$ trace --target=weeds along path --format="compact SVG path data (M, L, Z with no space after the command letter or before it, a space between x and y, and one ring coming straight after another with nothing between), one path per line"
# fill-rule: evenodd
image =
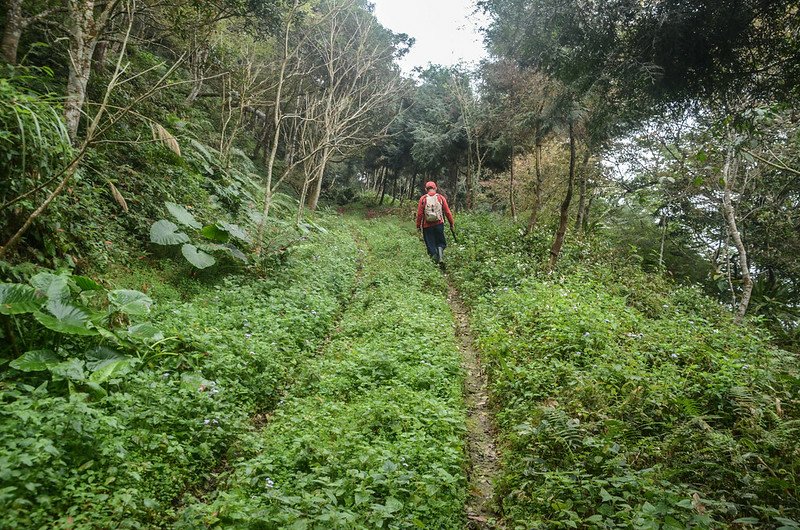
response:
M469 325L468 311L463 303L459 294L452 284L448 284L448 298L456 324L456 332L462 355L465 374L464 391L468 415L467 422L467 447L469 458L469 473L470 493L466 504L467 528L474 529L502 528L495 514L493 497L494 493L493 483L500 471L499 461L495 440L495 429L489 403L487 376L482 366L480 357L473 344L473 338Z
M410 235L411 227L386 218L358 222L356 228L366 244L360 283L334 334L319 354L298 365L295 381L264 428L248 439L239 458L231 460L231 471L220 479L219 489L205 500L193 503L184 510L178 528L210 526L245 528L416 528L461 529L465 526L464 507L467 495L463 374L447 298L447 284L437 269L426 260L423 247Z

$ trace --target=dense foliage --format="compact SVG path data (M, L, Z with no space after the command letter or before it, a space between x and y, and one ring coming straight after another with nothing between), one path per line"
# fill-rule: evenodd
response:
M270 280L233 277L208 284L192 280L164 281L170 270L158 274L142 267L108 282L121 286L145 288L150 294L118 307L119 293L129 299L134 291L109 291L109 315L119 331L102 333L96 319L74 319L83 309L75 308L64 324L56 324L45 314L34 319L15 313L4 333L4 355L11 347L52 348L47 357L37 356L43 367L30 366L30 352L4 370L0 390L4 406L0 449L3 520L7 528L31 528L53 523L56 527L98 528L103 527L138 528L169 523L185 494L204 489L213 471L225 461L237 440L252 429L251 418L274 409L302 359L313 354L332 326L350 292L356 265L354 244L346 233L330 232L300 245ZM40 293L43 278L50 279L50 296L91 286L105 297L105 288L85 278L39 273L30 279ZM139 315L152 308L149 324L128 325L126 314ZM76 335L67 323L94 332ZM17 279L24 280L25 271L14 270ZM28 344L35 337L46 344ZM129 347L120 352L121 340Z
M223 527L340 528L462 528L465 493L464 460L464 415L461 394L460 359L450 329L444 281L434 268L423 261L423 249L394 222L384 219L365 223L359 229L367 250L355 295L337 328L337 334L317 355L299 368L296 382L285 395L263 431L253 435L244 454L230 465L216 498L189 506L183 517L183 528L196 528L200 523Z
M509 222L473 216L465 225L450 268L456 281L473 307L473 326L488 368L503 448L503 471L497 496L504 516L517 528L726 528L735 522L744 526L794 528L800 525L800 489L797 482L800 452L797 444L800 380L795 356L771 346L765 332L736 325L724 309L694 288L678 288L656 276L645 275L628 256L616 254L599 240L573 245L558 269L550 273L529 256L540 253L544 235L537 232L523 239Z

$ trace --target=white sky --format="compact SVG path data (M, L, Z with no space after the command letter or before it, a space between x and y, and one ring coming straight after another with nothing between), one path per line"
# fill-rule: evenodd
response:
M447 65L452 65L462 61L472 63L486 57L481 34L477 31L481 24L485 25L485 18L480 14L473 14L475 7L475 0L371 0L375 5L375 14L381 24L397 33L405 33L417 40L411 50L400 62L402 70L408 74L416 66L424 67L429 63Z

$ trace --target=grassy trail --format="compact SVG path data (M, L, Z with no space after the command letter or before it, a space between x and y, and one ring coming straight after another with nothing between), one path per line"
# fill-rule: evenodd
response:
M441 273L427 260L423 248L411 235L410 227L387 218L352 223L363 244L362 270L353 297L331 337L317 355L298 367L295 382L261 430L255 433L240 457L231 463L231 471L219 480L219 491L185 509L181 522L184 527L211 526L246 528L463 528L468 523L464 508L467 500L466 413L463 395L464 371L447 297L448 287Z

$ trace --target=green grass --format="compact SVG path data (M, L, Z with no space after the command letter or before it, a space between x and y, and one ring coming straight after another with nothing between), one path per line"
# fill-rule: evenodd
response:
M452 318L445 297L446 288L440 273L429 263L409 227L389 220L366 222L360 228L368 246L361 283L332 340L319 355L304 365L296 384L252 444L249 456L235 462L217 498L190 506L184 515L184 527L191 528L201 524L246 528L462 528L466 490L464 445L465 416L461 393L462 376L458 351L454 342Z
M0 505L4 528L135 528L168 526L183 496L209 488L207 481L236 451L243 438L253 429L251 417L271 411L294 381L298 365L317 351L350 294L356 270L356 248L349 231L343 228L312 237L294 249L285 267L277 268L269 279L236 275L211 282L195 280L166 281L161 273L142 267L109 280L117 286L147 289L158 301L152 320L168 338L155 355L146 358L136 371L108 384L108 396L99 400L76 392L64 393L64 381L49 380L49 376L5 370L0 385ZM32 341L40 331L30 321L19 322ZM78 339L67 339L63 345L72 344L79 345Z
M586 241L567 248L557 271L547 274L537 256L547 256L546 233L523 238L502 219L461 218L462 243L452 250L451 271L473 308L472 323L488 371L501 439L503 469L496 495L510 528L663 528L796 527L800 517L800 451L796 440L800 426L800 386L796 357L771 346L766 333L756 327L735 325L729 313L693 288L678 287L659 277L642 273L634 262L618 257L600 242Z

